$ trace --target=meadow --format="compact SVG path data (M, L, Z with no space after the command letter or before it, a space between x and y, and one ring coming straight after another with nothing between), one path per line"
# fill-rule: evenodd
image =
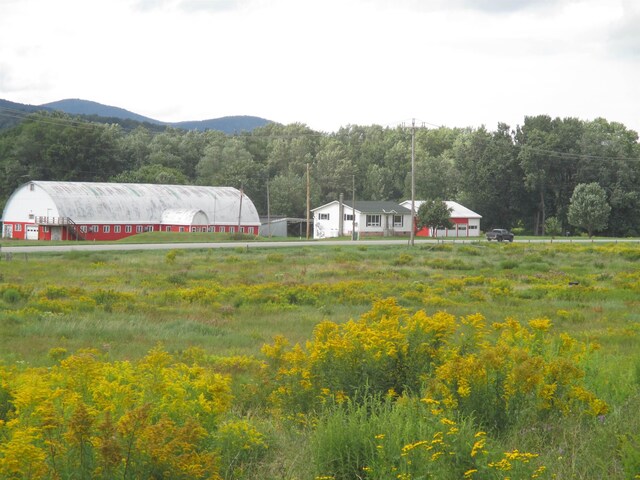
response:
M574 478L640 478L640 359L638 339L640 316L640 245L634 243L566 244L478 244L425 244L417 246L322 246L269 249L256 245L249 248L14 255L0 259L0 478L168 478L263 479Z

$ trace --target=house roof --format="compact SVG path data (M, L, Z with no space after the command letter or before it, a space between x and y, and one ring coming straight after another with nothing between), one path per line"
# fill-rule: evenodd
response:
M355 211L366 214L411 214L411 210L393 201L355 201ZM337 204L340 202L334 201L313 209L311 210L314 211L322 209L330 205ZM344 205L352 209L353 201L343 201Z
M411 214L411 210L393 201L355 201L355 210L364 213L371 213L375 214L382 213ZM350 208L353 206L353 202L349 201L345 201L344 204Z
M482 218L481 215L456 202L452 201L445 201L445 203L451 210L451 218ZM414 203L416 212L425 200L415 200ZM400 204L410 209L411 205L411 200L406 200Z

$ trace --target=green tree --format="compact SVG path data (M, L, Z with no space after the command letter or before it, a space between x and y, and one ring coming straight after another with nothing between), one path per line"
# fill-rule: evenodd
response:
M418 209L417 214L417 228L420 229L427 227L428 228L432 228L435 230L444 228L447 229L453 227L450 217L452 209L446 205L445 201L427 200L422 203Z
M581 184L577 185L571 198L568 214L569 223L574 226L585 229L590 239L594 232L604 230L607 225L611 209L608 203L605 191L597 182L587 184Z
M292 174L287 175L279 175L269 181L270 193L270 212L274 215L281 215L297 217L304 217L306 214L306 178Z
M125 183L145 183L154 184L181 185L190 184L189 179L179 170L157 164L151 164L143 166L136 170L125 171L111 178L110 181Z
M514 146L512 134L509 125L499 124L496 132L489 132L483 127L476 130L469 130L458 136L453 150L459 193L455 199L469 208L481 214L485 225L498 227L515 224L520 220L527 217L532 207L523 185L524 174L517 157L517 150Z
M545 230L547 235L554 237L562 233L562 224L560 220L556 217L547 217L545 221Z
M355 173L352 163L346 157L346 153L341 143L334 139L330 138L322 143L321 148L316 157L314 173L315 181L319 183L321 195L320 201L324 203L338 199L340 193L347 194L352 191L353 177Z
M519 150L518 158L524 173L524 187L537 202L533 228L534 234L544 234L546 216L555 216L562 220L566 217L570 197L576 184L576 174L581 151L580 141L584 128L584 123L576 118L554 119L545 115L526 117L524 125L518 129L515 137Z

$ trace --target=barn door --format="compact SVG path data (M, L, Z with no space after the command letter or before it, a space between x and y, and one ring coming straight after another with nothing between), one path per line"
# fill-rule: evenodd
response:
M29 240L38 240L39 227L36 225L27 225L26 228L26 239Z

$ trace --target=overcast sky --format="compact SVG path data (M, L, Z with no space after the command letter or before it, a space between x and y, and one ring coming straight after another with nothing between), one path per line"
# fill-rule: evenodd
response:
M486 127L493 131L499 122L521 125L525 116L542 114L591 120L600 116L640 132L640 0L0 0L0 99L37 105L67 98L80 98L126 109L162 121L200 120L231 115L255 115L285 124L299 122L326 133L351 124L392 126L415 119L419 123L457 127Z

